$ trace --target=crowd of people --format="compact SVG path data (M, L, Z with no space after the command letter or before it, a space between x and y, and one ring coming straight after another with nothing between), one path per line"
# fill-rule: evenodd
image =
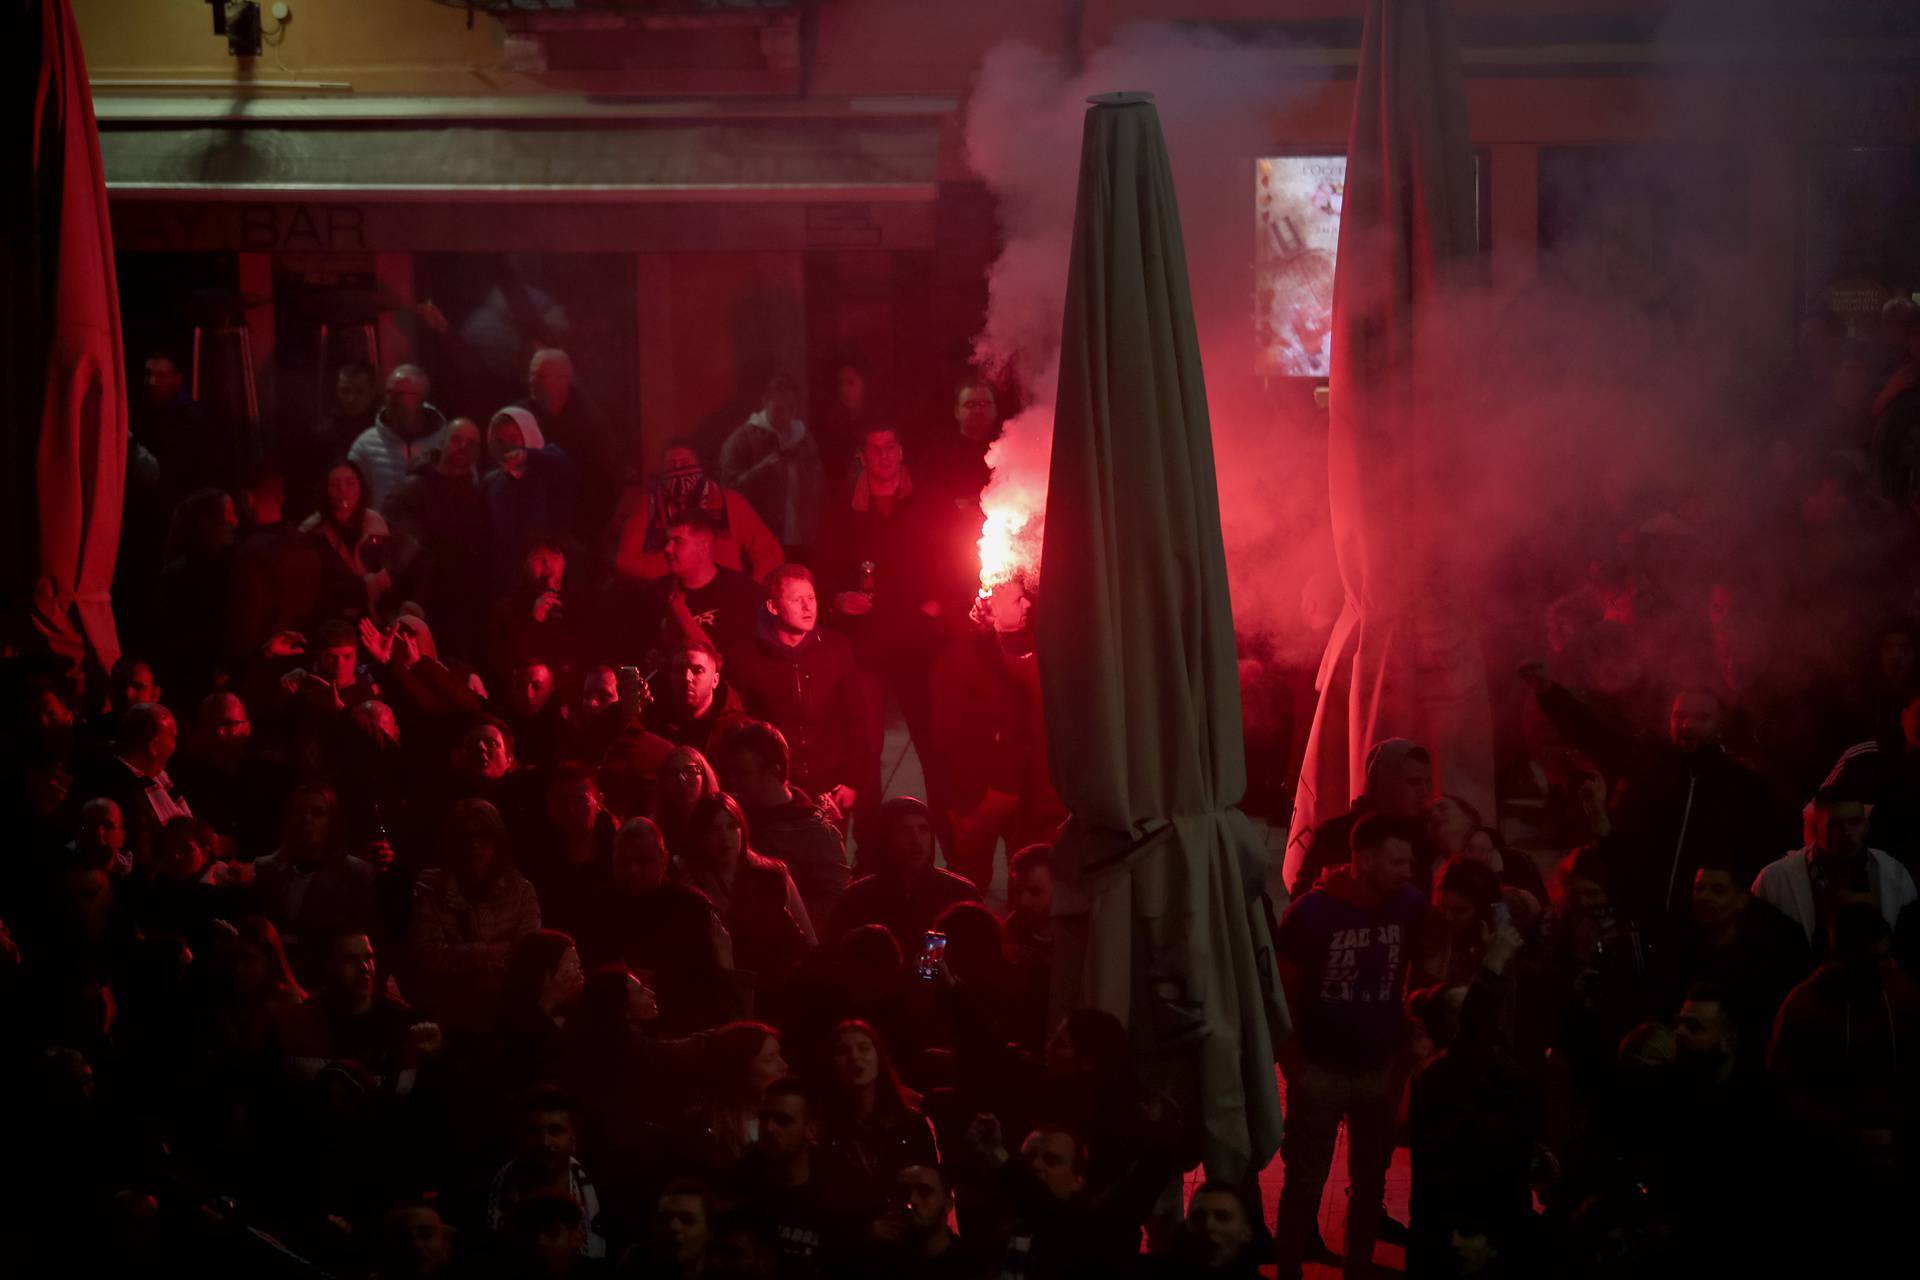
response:
M154 353L133 430L119 617L124 654L109 672L74 671L23 650L8 659L11 847L0 874L10 1138L47 1159L12 1163L7 1212L85 1272L153 1264L196 1274L756 1276L1055 1273L1097 1256L1129 1259L1162 1185L1192 1163L1181 1128L1140 1084L1121 1024L1091 1011L1049 1023L1053 826L1027 592L1016 582L979 601L970 537L998 414L986 383L958 387L950 423L918 433L860 414L857 384L822 445L799 420L794 383L778 377L711 466L694 440L667 440L651 479L625 484L593 515L586 459L609 453L564 352L534 355L525 398L482 423L435 409L426 370L343 367L317 428L252 461L191 401L174 360ZM1260 1217L1238 1191L1210 1193L1180 1260L1243 1255ZM912 734L927 797L885 796L881 726L896 707ZM1005 843L1004 909L987 909Z
M208 421L165 353L145 360L115 601L125 653L110 671L73 670L21 649L7 658L10 850L0 868L0 1000L10 1107L9 1215L65 1266L242 1275L640 1277L1294 1275L1314 1260L1368 1274L1378 1239L1402 1244L1413 1275L1663 1274L1867 1250L1899 1237L1897 1209L1914 1186L1920 946L1920 690L1912 622L1861 622L1912 607L1916 539L1909 492L1888 478L1920 439L1920 339L1890 366L1853 481L1825 462L1803 517L1828 545L1879 548L1843 598L1805 596L1823 662L1758 661L1756 582L1618 554L1548 606L1501 814L1439 792L1428 746L1398 738L1372 744L1364 795L1316 832L1272 916L1272 946L1295 1026L1279 1052L1287 1105L1283 1193L1269 1224L1255 1182L1177 1191L1200 1154L1190 1117L1145 1082L1127 1027L1093 1009L1051 1018L1053 832L1065 814L1049 782L1027 582L978 596L974 544L998 406L984 381L957 387L951 420L914 431L870 411L864 368L846 365L815 431L785 376L717 449L676 436L636 480L560 350L533 355L526 397L482 422L439 412L426 370L346 365L318 425L256 459ZM925 797L890 794L881 729L896 710L924 767ZM1344 1240L1321 1239L1322 1191L1343 1129L1349 1170ZM1644 658L1693 637L1713 659L1685 681ZM1411 1150L1410 1222L1383 1210L1397 1147ZM1826 383L1837 405L1853 369L1839 360Z
M1911 910L1920 860L1920 500L1914 450L1920 446L1920 316L1897 300L1876 340L1844 341L1832 316L1808 323L1798 365L1750 384L1742 444L1713 467L1555 513L1560 525L1514 553L1489 612L1523 616L1519 628L1487 627L1490 661L1501 736L1499 811L1487 813L1436 784L1445 745L1392 738L1370 744L1363 791L1350 812L1319 824L1290 861L1275 947L1297 1033L1280 1052L1287 1089L1284 1177L1275 1230L1283 1271L1334 1251L1314 1230L1338 1128L1346 1128L1349 1189L1343 1255L1364 1260L1381 1234L1404 1238L1413 1275L1840 1274L1898 1254L1900 1208L1920 1186L1919 913ZM1382 1191L1397 1144L1410 1150L1410 1223L1382 1217Z

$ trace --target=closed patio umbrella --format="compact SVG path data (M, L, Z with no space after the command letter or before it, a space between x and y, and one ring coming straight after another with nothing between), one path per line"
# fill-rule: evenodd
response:
M1127 1022L1145 1075L1171 1090L1203 1137L1209 1175L1238 1181L1270 1160L1282 1132L1272 1049L1287 1023L1259 892L1266 852L1237 805L1245 786L1239 687L1207 404L1174 189L1157 113L1145 94L1096 97L1086 116L1065 313L1036 627L1053 778L1072 815L1056 846L1060 921L1056 1004L1105 1008Z
M1494 813L1492 719L1479 627L1460 585L1465 577L1447 558L1458 490L1447 478L1465 457L1467 423L1456 413L1459 342L1448 340L1448 312L1464 294L1477 250L1474 159L1469 143L1463 80L1448 0L1369 0L1354 101L1334 287L1328 456L1330 513L1345 602L1318 671L1319 702L1304 758L1286 860L1290 883L1313 827L1348 810L1365 786L1365 758L1372 744L1390 737L1410 738L1430 749L1441 788Z
M11 568L10 599L30 599L33 625L46 645L62 657L110 668L120 654L109 597L120 528L127 436L124 363L112 248L96 124L79 40L67 0L30 0L16 7L13 47L19 58L12 117L27 136L18 154L28 167L10 184L5 347L11 402L5 472L10 515L6 550Z

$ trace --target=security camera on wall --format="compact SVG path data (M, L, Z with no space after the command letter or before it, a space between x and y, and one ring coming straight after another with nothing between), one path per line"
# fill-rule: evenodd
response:
M260 6L255 0L207 0L213 11L213 34L226 36L230 57L257 57L262 51L262 26Z

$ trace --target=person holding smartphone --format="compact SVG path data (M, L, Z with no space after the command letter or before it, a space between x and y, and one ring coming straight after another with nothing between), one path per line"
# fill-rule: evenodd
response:
M865 924L882 924L892 933L904 956L917 956L921 952L924 934L945 909L960 901L979 902L981 894L972 882L934 865L935 842L931 814L925 803L915 797L897 797L882 803L862 837L862 860L872 873L855 880L838 901L823 939L831 940Z

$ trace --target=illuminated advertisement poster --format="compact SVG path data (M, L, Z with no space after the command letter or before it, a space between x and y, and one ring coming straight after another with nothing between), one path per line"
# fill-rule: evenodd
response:
M1257 163L1256 211L1255 298L1260 373L1269 376L1328 377L1335 256L1344 191L1345 156L1300 156L1261 159Z

